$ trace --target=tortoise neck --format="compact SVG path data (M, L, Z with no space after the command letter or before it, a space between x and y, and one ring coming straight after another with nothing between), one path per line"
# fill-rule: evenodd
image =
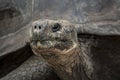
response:
M61 56L63 61L59 61L59 59L57 63L58 63L56 67L56 65L53 65L54 68L56 72L62 79L63 80L81 80L79 75L78 79L77 77L76 79L76 75L80 74L78 73L79 71L74 71L78 69L79 70L80 68L80 55L79 57L80 49L78 45L76 48L74 48L71 52L70 50L71 53L70 54L66 54L62 56ZM66 58L63 58L64 57Z
M61 64L55 68L57 70L55 70L62 79L63 80L90 80L91 79L91 75L93 71L93 67L91 61L92 63L90 56L89 58L89 53L88 55L87 51L85 51L78 46L76 48L71 51L72 52L71 55L68 56L69 55L65 55L67 56L65 61L64 60L63 64Z

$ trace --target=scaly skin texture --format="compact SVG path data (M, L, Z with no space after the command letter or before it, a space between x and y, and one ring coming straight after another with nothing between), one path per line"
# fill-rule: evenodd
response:
M33 56L31 57L20 66L16 69L9 73L9 74L2 78L0 80L59 80L58 76L57 78L56 76L52 70L53 69L49 67L51 66L47 65L47 64L44 60L36 56Z

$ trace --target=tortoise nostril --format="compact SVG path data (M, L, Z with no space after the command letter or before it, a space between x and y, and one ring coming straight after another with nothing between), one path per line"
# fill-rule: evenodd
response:
M34 28L35 29L41 29L41 26L39 26L35 25Z
M37 27L38 26L34 26L35 30Z
M41 29L41 26L39 26L39 29Z

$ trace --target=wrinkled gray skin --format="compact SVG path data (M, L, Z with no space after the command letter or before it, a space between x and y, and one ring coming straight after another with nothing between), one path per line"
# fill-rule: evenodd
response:
M55 76L56 75L52 76L49 76L53 73L51 68L49 66L48 68L47 62L46 64L44 60L43 62L43 59L38 58L40 57L33 56L31 57L16 69L7 75L5 75L7 76L0 79L1 80L47 80L45 79L49 80L49 78L51 78ZM52 79L54 80L54 78ZM55 79L57 80L57 78Z
M95 68L94 74L98 75L96 76L93 75L94 79L99 80L119 80L119 74L120 60L119 56L120 50L119 52L120 43L119 45L120 37L119 39L120 29L119 25L120 26L119 22L120 18L119 12L120 14L120 0L56 0L11 0L0 0L0 45L1 43L0 50L0 64L3 66L0 66L0 74L1 80L7 80L10 78L13 80L16 78L11 76L11 73L13 76L16 72L16 76L17 80L21 80L22 79L17 77L22 75L17 73L16 71L18 71L25 67L19 65L27 65L26 61L27 62L29 62L30 58L31 60L34 59L29 57L34 53L32 53L30 48L28 48L29 45L26 46L26 42L30 42L28 37L29 33L29 24L32 20L33 18L33 21L40 18L45 19L43 18L54 19L64 19L74 23L77 23L77 29L80 34L78 36L80 40L83 47L82 50L92 57ZM28 74L32 74L34 71L34 69L32 73L32 71L28 71L28 73L24 75L28 78L29 78ZM44 70L41 66L40 70L43 70L43 74L44 74ZM92 35L86 35L86 33L89 34L94 34ZM84 77L86 75L80 74ZM11 64L8 64L8 60L9 62ZM85 28L80 28L80 27L84 27ZM30 50L30 54L28 54L29 52ZM93 36L96 35L98 36ZM93 44L95 43L96 45ZM36 63L37 64L40 62ZM44 66L44 61L43 64Z

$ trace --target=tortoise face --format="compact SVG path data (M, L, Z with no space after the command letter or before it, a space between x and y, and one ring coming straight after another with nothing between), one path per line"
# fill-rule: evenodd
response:
M77 45L77 38L76 34L77 36L75 29L69 22L62 20L58 21L50 20L47 20L43 21L37 21L33 22L32 27L30 31L30 39L31 43L30 44L35 54L36 53L37 55L42 54L43 54L43 57L46 57L44 56L47 53L47 57L48 59L49 55L51 55L53 53L64 53L68 51L72 48ZM52 53L48 53L46 52L50 52Z

